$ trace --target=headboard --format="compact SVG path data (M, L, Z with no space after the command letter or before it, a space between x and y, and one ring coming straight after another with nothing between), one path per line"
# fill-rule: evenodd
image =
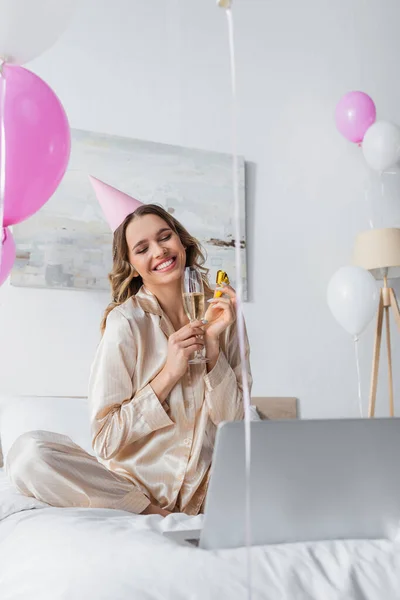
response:
M268 419L295 419L298 417L297 400L296 398L288 397L253 397L251 400L252 404L256 406L261 418Z

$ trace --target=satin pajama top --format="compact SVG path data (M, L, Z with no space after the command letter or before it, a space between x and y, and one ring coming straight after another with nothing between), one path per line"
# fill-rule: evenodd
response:
M142 286L137 294L112 310L108 316L105 331L98 347L91 371L89 387L89 401L93 448L99 461L112 471L130 480L137 490L137 513L142 512L150 502L168 510L198 514L205 498L217 424L222 422L243 419L242 379L236 325L231 325L220 335L220 353L215 366L208 374L203 364L189 365L186 373L171 391L165 402L161 403L151 387L151 382L166 363L168 338L175 330L162 310L155 296ZM250 386L252 382L249 361L249 346L246 336L246 365Z

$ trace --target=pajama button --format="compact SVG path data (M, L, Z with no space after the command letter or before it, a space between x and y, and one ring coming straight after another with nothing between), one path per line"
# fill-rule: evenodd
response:
M184 439L184 443L186 446L190 446L192 442L193 441L189 438L185 438L187 439Z

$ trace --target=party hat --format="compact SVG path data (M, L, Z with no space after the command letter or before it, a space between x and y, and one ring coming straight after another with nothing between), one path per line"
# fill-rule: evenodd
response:
M134 198L109 185L90 175L88 176L93 187L105 217L113 232L120 226L127 216L135 211L142 203Z

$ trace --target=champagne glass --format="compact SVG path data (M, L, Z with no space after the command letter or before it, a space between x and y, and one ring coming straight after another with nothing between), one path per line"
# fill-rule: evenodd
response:
M182 281L182 292L184 309L190 321L201 320L203 319L205 311L205 301L203 281L200 270L194 267L186 267L183 274ZM205 349L200 350L196 350L192 359L188 361L191 364L204 363L209 361L204 355Z

